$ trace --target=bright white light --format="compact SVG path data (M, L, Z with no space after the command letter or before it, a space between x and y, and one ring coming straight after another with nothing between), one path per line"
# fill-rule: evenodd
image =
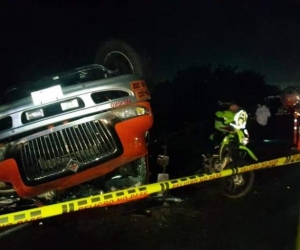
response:
M134 117L143 115L148 114L149 114L149 111L144 107L127 107L127 108L116 110L113 111L113 113L122 119L129 119Z
M76 99L66 102L61 103L61 107L63 111L70 109L79 107L79 104L77 99Z
M26 116L27 120L30 120L28 121L39 118L44 117L44 114L43 109L38 109L34 110L26 112Z

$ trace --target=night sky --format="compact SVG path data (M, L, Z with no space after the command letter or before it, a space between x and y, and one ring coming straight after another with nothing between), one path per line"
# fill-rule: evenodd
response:
M146 49L152 58L155 69L155 77L161 81L173 78L178 69L184 69L193 64L200 65L204 64L237 66L239 70L252 70L265 76L266 83L283 86L300 84L300 3L296 0L269 1L253 0L177 0L145 0L119 1L115 0L83 1L90 4L83 4L78 1L54 1L12 0L1 8L1 63L3 86L43 75L93 62L93 56L100 40L115 36L129 36L139 41L140 45Z

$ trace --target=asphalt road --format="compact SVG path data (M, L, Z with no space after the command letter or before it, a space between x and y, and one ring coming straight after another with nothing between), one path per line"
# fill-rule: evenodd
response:
M0 245L1 249L17 250L22 249L38 250L79 249L109 249L178 250L194 250L199 249L210 250L296 250L296 244L298 221L300 190L300 164L256 171L256 178L254 186L251 192L243 198L234 200L221 196L218 187L218 180L193 185L171 190L169 193L184 200L179 203L170 202L166 203L148 200L144 200L134 203L104 208L95 208L46 219L0 238ZM193 158L188 145L194 148L196 143L192 141L193 137L186 138L188 144L181 139L171 142L169 147L170 159L169 172L172 178L188 175L190 167L198 164L197 159ZM259 145L255 145L255 151L261 160L281 157L288 154L286 145L262 144L262 150L259 150ZM146 211L150 212L145 214L138 211ZM154 162L155 158L149 160Z
M1 249L29 249L33 250L74 249L150 249L163 250L195 249L216 250L220 249L243 250L269 250L273 249L286 250L295 249L298 217L300 165L290 165L256 172L256 180L255 185L251 193L241 199L233 200L221 196L217 188L217 180L209 183L203 183L172 190L172 194L185 200L179 203L166 203L144 200L136 203L98 209L91 209L47 219L0 238ZM137 207L148 209L152 213L144 215L135 212L130 213Z

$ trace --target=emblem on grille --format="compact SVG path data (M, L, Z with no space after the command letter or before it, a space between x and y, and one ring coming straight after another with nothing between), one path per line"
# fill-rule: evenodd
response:
M74 172L78 172L77 171L79 167L79 163L72 159L69 159L71 160L67 163L66 168L68 170L70 170Z

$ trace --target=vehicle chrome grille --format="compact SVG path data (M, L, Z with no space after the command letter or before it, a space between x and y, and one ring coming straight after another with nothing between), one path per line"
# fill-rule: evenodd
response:
M75 164L79 166L85 166L97 161L102 161L115 155L118 151L118 146L110 130L99 120L94 120L63 129L31 140L23 144L21 148L21 167L27 180L29 181L35 181L65 172L69 173L73 169L67 167Z

